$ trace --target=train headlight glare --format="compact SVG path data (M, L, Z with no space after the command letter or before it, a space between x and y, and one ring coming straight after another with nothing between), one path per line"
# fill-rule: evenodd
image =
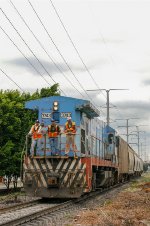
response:
M58 110L58 106L54 106L54 108L53 108L55 111Z
M56 106L58 106L58 102L54 101L53 105Z
M54 111L58 111L59 105L57 101L54 101L53 104L53 109Z

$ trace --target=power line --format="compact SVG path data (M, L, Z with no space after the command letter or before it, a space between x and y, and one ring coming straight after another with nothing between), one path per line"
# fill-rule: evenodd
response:
M44 66L38 58L34 53L27 43L26 42L22 37L18 31L10 20L1 8L0 9L5 17L11 25L13 28L17 33L21 39L30 51L39 63L45 71L54 82L55 84L56 82L52 77ZM60 90L63 92L61 89Z
M23 92L25 92L12 78L5 73L7 72L4 72L0 67L0 71L11 81Z
M92 9L92 7L89 7L92 17L93 15L94 21L94 26L96 23L98 31L100 35L107 51L108 49L109 51L107 43L101 31L100 30L99 25L97 25L97 21L95 15L95 14ZM109 57L113 65L115 65L115 62L112 56L113 55L108 54Z
M29 3L35 14L42 25L48 36L57 50L60 55L67 66L68 67L72 74L75 78L84 92L85 92L88 97L88 98L92 100L91 98L86 91L80 82L77 78L76 76L69 65L65 59L57 46L50 35L42 21L34 8L30 1L28 0Z
M77 49L77 48L74 43L71 37L64 24L57 10L56 11L56 7L54 5L52 0L49 0L59 20L67 35L70 41L76 52L84 67L90 76L97 88L100 89L99 85L97 84L88 68L85 63L78 50ZM99 92L103 94L102 95L106 98L106 97L102 91ZM103 114L105 113L101 110L101 111Z
M23 17L18 10L14 4L11 0L9 0L12 5L17 13L20 17L26 26L34 37L38 43L47 55L49 58L54 64L59 71L60 72L62 73L66 80L70 83L72 87L74 87L75 90L83 97L82 93L80 93L80 92L74 85L67 77L61 70L49 54L44 47L40 41L33 32L30 28L29 26Z
M107 98L102 91L104 89L101 89L94 79L92 75L84 61L79 52L72 39L63 22L57 10L56 9L56 8L52 0L49 0L59 20L67 35L70 41L76 52L84 67L90 76L96 86L100 91L100 94L101 92L103 96L107 99Z
M52 0L49 0L56 14L59 19L59 20L65 31L68 37L76 52L84 67L90 76L97 88L100 89L99 85L97 84L88 68L80 54L71 37L64 24L57 10L56 11L56 7L54 5ZM106 96L102 93L104 92L100 91L103 95L105 98Z
M45 80L45 82L51 86L51 85L44 77L36 68L24 54L14 42L10 37L0 25L0 28L8 38L18 50L24 57L28 62L34 69L37 73L39 73L41 77Z
M107 43L103 35L98 26L97 27L98 31L99 29L99 33L101 37L105 47L108 52L109 49ZM90 6L91 15L93 16L93 17L95 21L94 26L96 24L97 26L97 20L95 20L95 14ZM112 55L108 54L108 56L110 59L112 63L112 65L115 65L116 66L115 60L113 59ZM120 115L120 110L116 105L116 109L118 112L120 116L121 114Z
M33 10L38 19L42 25L48 36L54 45L60 55L67 66L77 81L82 89L86 94L91 101L92 103L93 101L94 105L96 105L89 95L88 94L82 85L79 81L74 73L65 59L61 53L59 49L55 43L47 30L39 16L33 6L29 0L28 1L31 6L31 7ZM99 111L103 112L102 110Z
M38 61L38 59L35 55L31 49L22 37L18 31L15 27L7 16L1 8L1 10L2 12L5 17L11 25L13 28L17 33L22 40L31 52L35 57ZM3 31L9 38L17 48L19 51L20 51L16 44L12 41L12 40L6 33L2 27L0 27Z

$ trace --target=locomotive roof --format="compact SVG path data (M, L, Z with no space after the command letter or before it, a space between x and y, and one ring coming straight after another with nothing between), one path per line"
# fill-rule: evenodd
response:
M75 109L76 110L83 112L84 112L91 118L95 117L99 117L100 115L100 111L88 100L81 99L69 97L61 96L50 96L52 97L47 97L34 100L28 101L25 104L25 108L32 109L37 109L41 108L46 105L50 105L49 104L54 102L55 101L59 101L57 102L62 103L64 102L65 104L67 101L69 106L71 104Z

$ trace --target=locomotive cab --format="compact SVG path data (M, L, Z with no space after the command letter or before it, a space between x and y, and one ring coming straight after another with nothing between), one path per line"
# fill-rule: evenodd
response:
M110 126L106 126L104 129L104 141L106 146L105 157L106 160L111 160L113 162L117 163L118 159L117 161L117 154L116 143L117 141L116 136L117 138L116 133L116 131L112 128Z

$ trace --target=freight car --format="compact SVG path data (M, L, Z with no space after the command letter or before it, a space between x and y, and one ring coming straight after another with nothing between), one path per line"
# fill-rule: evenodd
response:
M43 123L46 132L52 118L56 121L60 128L61 132L58 138L58 155L52 155L52 152L48 137L47 132L41 137L38 138L35 154L31 156L31 149L29 143L30 138L27 135L26 144L26 150L23 161L23 168L22 179L24 188L28 195L41 197L74 198L80 197L82 195L102 187L106 187L127 179L131 176L141 174L143 169L142 166L142 161L126 142L121 137L117 136L116 132L113 128L106 126L104 122L98 118L100 113L88 100L59 96L53 96L51 97L43 98L36 100L26 102L25 107L29 109L38 110L38 120ZM64 130L64 126L66 122L67 117L71 117L76 124L76 132L75 139L76 155L74 158L74 151L71 146L67 157L65 154L66 144L66 134Z
M123 181L130 178L130 177L137 176L141 176L141 175L143 171L143 160L140 158L139 157L135 151L131 148L129 144L119 136L116 136L116 141L117 139L116 145L117 149L118 163L118 179L119 181Z

